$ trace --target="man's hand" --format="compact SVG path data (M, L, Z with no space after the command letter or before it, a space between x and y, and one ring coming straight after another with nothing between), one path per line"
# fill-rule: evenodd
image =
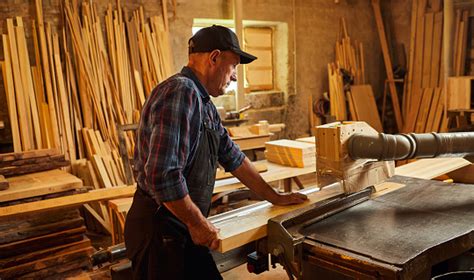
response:
M188 229L190 233L191 237L193 241L196 245L200 245L208 247L213 250L217 249L219 244L218 235L219 230L211 223L206 219L204 223L200 223L188 225Z
M286 205L299 204L303 203L308 200L307 196L303 194L299 193L288 193L286 194L280 194L272 201L271 201L273 204L282 206Z
M219 230L202 215L199 209L192 201L189 195L187 195L183 198L178 200L172 201L164 202L165 207L166 207L182 222L186 225L190 233L193 242L198 245L206 246L213 250L217 249L219 244L218 235Z

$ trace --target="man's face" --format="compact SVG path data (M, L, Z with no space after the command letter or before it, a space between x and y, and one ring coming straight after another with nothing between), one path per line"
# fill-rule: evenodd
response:
M216 58L215 63L212 68L212 77L210 83L209 94L214 97L217 97L225 94L225 91L232 81L237 81L237 77L236 68L240 61L240 56L230 51L222 51Z

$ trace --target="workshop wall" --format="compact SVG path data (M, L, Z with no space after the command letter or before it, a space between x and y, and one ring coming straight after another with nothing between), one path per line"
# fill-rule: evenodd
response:
M340 0L338 4L325 0L298 1L278 0L245 0L243 4L243 20L277 21L288 24L288 75L287 88L278 90L284 91L284 99L279 92L276 99L274 95L262 95L262 97L277 100L276 104L268 104L248 114L257 121L261 117L272 118L269 122L285 122L287 136L292 138L309 133L308 110L308 102L310 94L316 100L322 97L323 92L328 91L327 64L334 60L334 45L338 34L340 17L345 17L350 37L363 42L366 68L366 79L373 87L376 95L381 95L385 73L380 45L370 1ZM177 0L176 16L174 18L169 6L170 37L177 71L187 62L187 40L191 35L193 18L232 19L232 0L203 0L199 1ZM31 25L31 20L36 18L34 0L5 0L0 2L0 33L6 33L6 23L4 19L8 17L22 16L25 24ZM64 0L43 0L43 10L45 22L50 22L56 27L62 27L61 4ZM139 1L121 0L122 6L130 11L137 9L141 5L145 6L145 16L161 14L161 0L143 0ZM5 129L0 131L0 144L11 141L8 121ZM403 13L407 12L403 5L411 9L411 0L403 0L404 4L391 2L388 8L395 5ZM97 4L99 14L103 15L108 1L93 1ZM7 120L8 114L6 106L0 106L0 119ZM6 104L3 84L0 80L0 104ZM258 97L248 97L249 101L265 104L268 101L258 101ZM29 45L30 57L33 57L33 46ZM30 28L26 28L27 36L30 36ZM3 50L0 55L3 60ZM263 109L266 113L258 112ZM286 105L282 106L282 99Z

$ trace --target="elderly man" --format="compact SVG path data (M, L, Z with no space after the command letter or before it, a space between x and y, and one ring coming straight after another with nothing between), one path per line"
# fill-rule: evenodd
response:
M135 152L135 163L138 185L131 208L127 217L125 229L125 240L128 256L132 261L134 279L222 279L218 271L209 249L216 249L218 245L218 230L206 218L209 213L217 165L219 163L259 196L277 205L295 204L304 202L307 198L300 193L279 194L264 181L251 163L233 142L224 128L214 105L210 99L210 95L216 97L224 94L226 88L232 81L236 81L236 68L238 64L250 63L257 58L240 49L236 35L229 28L214 25L200 30L189 41L189 63L182 71L159 84L153 91L144 106L138 131Z

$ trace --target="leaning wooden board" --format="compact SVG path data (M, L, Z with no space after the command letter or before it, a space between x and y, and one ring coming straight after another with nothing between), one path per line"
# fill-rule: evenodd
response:
M33 173L25 175L7 178L9 185L9 189L0 192L0 202L16 200L65 191L77 189L83 186L82 180L67 172L57 169L43 172Z

